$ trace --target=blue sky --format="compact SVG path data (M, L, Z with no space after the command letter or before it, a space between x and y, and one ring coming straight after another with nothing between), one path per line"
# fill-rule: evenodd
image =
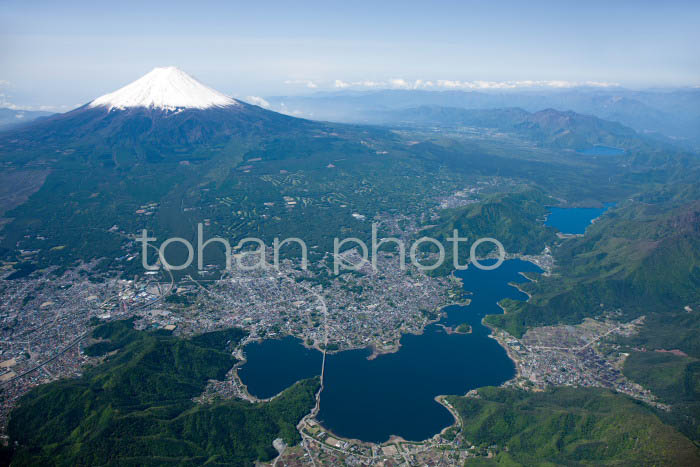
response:
M549 2L388 1L232 2L75 2L13 1L0 1L0 105L73 107L128 83L156 66L176 65L211 86L234 96L293 94L331 89L382 87L423 87L427 89L486 87L507 84L512 87L539 85L558 86L591 82L618 83L628 87L700 85L700 2L623 1Z

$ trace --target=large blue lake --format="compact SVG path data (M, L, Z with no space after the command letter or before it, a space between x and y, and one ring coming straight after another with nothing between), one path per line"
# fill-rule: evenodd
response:
M545 224L553 227L565 234L584 234L586 229L591 223L595 219L601 216L607 210L615 204L613 203L605 203L602 208L567 208L553 207L549 208L551 212L548 216Z
M504 298L524 300L528 297L508 283L527 281L519 272L541 272L537 266L520 260L508 260L494 271L485 271L473 267L456 273L464 282L464 289L473 293L470 306L450 306L444 309L446 315L438 324L454 327L465 322L472 326L472 334L448 334L437 324L429 325L422 335L406 335L402 337L400 351L368 360L370 349L347 351L327 355L324 383L318 418L325 427L340 436L376 442L386 441L393 434L409 440L426 440L454 422L451 414L433 399L438 395L461 394L478 387L501 384L514 376L514 365L503 348L493 339L489 338L489 329L480 323L485 314L501 313L497 302ZM278 393L294 382L320 373L321 353L305 349L299 340L288 337L280 340L268 340L248 345L245 350L247 361L238 372L251 394L264 399Z

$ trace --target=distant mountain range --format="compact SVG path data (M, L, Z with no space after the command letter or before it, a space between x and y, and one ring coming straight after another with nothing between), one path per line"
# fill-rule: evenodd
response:
M689 148L700 149L700 88L638 91L622 89L575 88L570 90L550 91L524 91L494 92L463 91L386 90L363 92L320 93L304 96L266 97L272 109L313 119L364 123L370 123L376 120L377 113L427 106L453 107L469 109L520 108L529 112L536 112L547 109L571 111L621 123L642 133L670 139Z
M549 109L531 113L519 108L489 109L466 109L450 107L423 106L418 108L378 113L375 117L377 121L388 124L404 124L412 126L433 126L445 129L453 129L463 127L473 127L493 130L515 134L542 145L579 150L599 145L604 145L620 148L636 147L643 143L643 138L634 130L619 123L604 120L593 116L580 114L570 111L560 111Z
M15 128L12 138L23 149L49 144L78 144L109 148L139 145L151 146L160 153L188 150L195 146L221 146L229 143L234 135L238 141L307 129L321 129L327 126L291 116L303 116L316 120L388 125L433 126L448 129L466 126L490 129L513 134L546 146L579 150L595 145L636 148L655 139L693 149L700 148L700 90L693 89L664 92L603 91L584 89L545 93L531 92L488 93L484 92L387 90L372 92L320 93L311 96L270 98L270 108L266 109L234 99L206 86L175 67L157 68L130 84L65 114L56 114L33 125ZM11 111L0 108L0 129L14 121L27 121L51 114L43 112Z

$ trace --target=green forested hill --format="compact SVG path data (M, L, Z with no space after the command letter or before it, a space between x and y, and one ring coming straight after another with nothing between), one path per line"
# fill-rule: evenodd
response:
M673 428L665 424L646 406L625 396L607 390L588 388L558 388L543 392L529 392L513 389L486 387L478 390L478 398L451 396L447 399L459 413L463 428L462 437L484 450L490 447L496 452L495 458L478 460L489 465L526 466L552 466L556 465L577 466L687 466L700 464L700 454L694 444Z
M222 378L235 362L228 349L245 335L240 329L205 334L188 340L167 335L133 330L129 321L106 324L96 329L95 336L108 340L115 348L98 343L101 351L118 351L102 363L85 371L82 377L39 386L25 396L11 415L9 433L13 444L18 443L12 465L200 465L204 464L251 465L257 460L269 460L277 454L271 443L276 438L283 438L289 445L300 441L295 425L314 406L318 380L306 380L298 383L270 402L255 404L236 399L219 401L209 404L195 404L192 399L202 393L208 380Z
M626 376L649 389L664 402L671 405L671 410L658 412L662 419L675 426L684 434L700 446L700 359L666 352L648 351L633 351L626 360L623 371Z
M488 237L498 239L509 253L540 254L546 245L551 245L556 239L555 232L544 225L543 220L548 210L546 206L553 201L541 191L533 189L525 189L516 192L496 195L464 208L445 211L437 222L437 226L423 232L426 236L435 238L448 247L445 249L446 259L442 268L438 269L438 273L452 271L453 259L452 243L447 242L447 238L452 237L455 229L459 232L459 236L469 240L459 245L460 264L464 264L468 261L470 252L469 246L479 238ZM484 244L484 251L479 250L478 254L484 254L491 244Z
M621 148L631 148L648 147L652 144L633 130L617 122L603 120L590 115L586 115L570 111L559 111L550 108L531 113L519 108L467 109L452 107L422 106L419 107L386 112L375 118L386 123L447 128L472 127L493 129L514 134L541 145L561 148L582 149L596 145L609 145Z
M522 287L533 296L528 302L504 301L506 314L487 316L487 321L519 337L532 327L565 323L579 323L586 317L607 316L624 321L644 315L645 321L637 334L616 340L622 351L631 353L624 366L624 375L645 387L671 407L668 411L658 410L657 415L696 443L700 442L700 311L700 204L696 186L678 184L648 193L609 212L588 229L585 236L563 240L554 250L555 267L551 276L535 276L536 282L526 283ZM677 353L660 352L672 350Z
M696 310L700 304L700 201L673 201L654 204L631 202L608 213L588 229L585 236L566 240L555 251L556 266L551 277L538 277L536 282L525 284L523 288L534 296L528 303L504 301L508 313L487 317L489 323L508 330L512 335L521 336L529 327L566 323L578 323L585 317L598 315L604 312L614 312L625 319L652 313L682 311L686 305Z

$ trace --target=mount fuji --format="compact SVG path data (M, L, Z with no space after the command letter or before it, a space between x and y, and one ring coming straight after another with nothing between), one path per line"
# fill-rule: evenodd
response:
M311 122L270 111L229 97L205 85L176 67L164 67L155 69L133 82L113 92L103 95L76 109L16 128L0 137L5 148L30 150L54 146L58 150L87 148L111 150L117 148L139 150L145 147L149 153L158 152L164 156L168 153L189 151L202 147L221 147L234 140L243 141L293 132L318 125Z
M88 104L89 108L100 107L105 107L109 110L116 109L123 110L127 108L144 108L174 111L188 109L205 109L215 107L225 107L242 105L239 102L203 84L179 69L173 66L169 67L156 68L139 79L111 93L99 97Z
M4 184L32 195L5 218L0 237L0 257L23 263L20 250L42 251L36 264L61 266L106 257L105 267L138 273L137 261L124 263L125 236L113 232L115 224L124 235L148 227L166 237L192 238L195 226L204 219L213 219L212 229L240 221L243 212L255 213L254 226L265 226L264 235L290 235L299 237L313 225L315 239L331 238L329 227L340 217L356 226L359 221L346 212L330 209L327 201L297 209L292 223L282 216L290 214L286 198L291 190L307 196L341 190L369 174L381 174L394 167L388 151L405 148L394 134L384 129L311 121L280 114L230 97L208 87L177 68L158 68L126 86L97 98L69 112L44 118L0 133L0 174ZM231 197L242 207L232 211L218 200ZM403 166L413 169L415 158L400 152ZM141 206L159 206L147 216ZM51 240L51 244L34 245L39 237ZM283 183L267 180L267 176L282 177ZM301 186L295 174L301 173L306 174ZM5 212L0 198L0 218Z

